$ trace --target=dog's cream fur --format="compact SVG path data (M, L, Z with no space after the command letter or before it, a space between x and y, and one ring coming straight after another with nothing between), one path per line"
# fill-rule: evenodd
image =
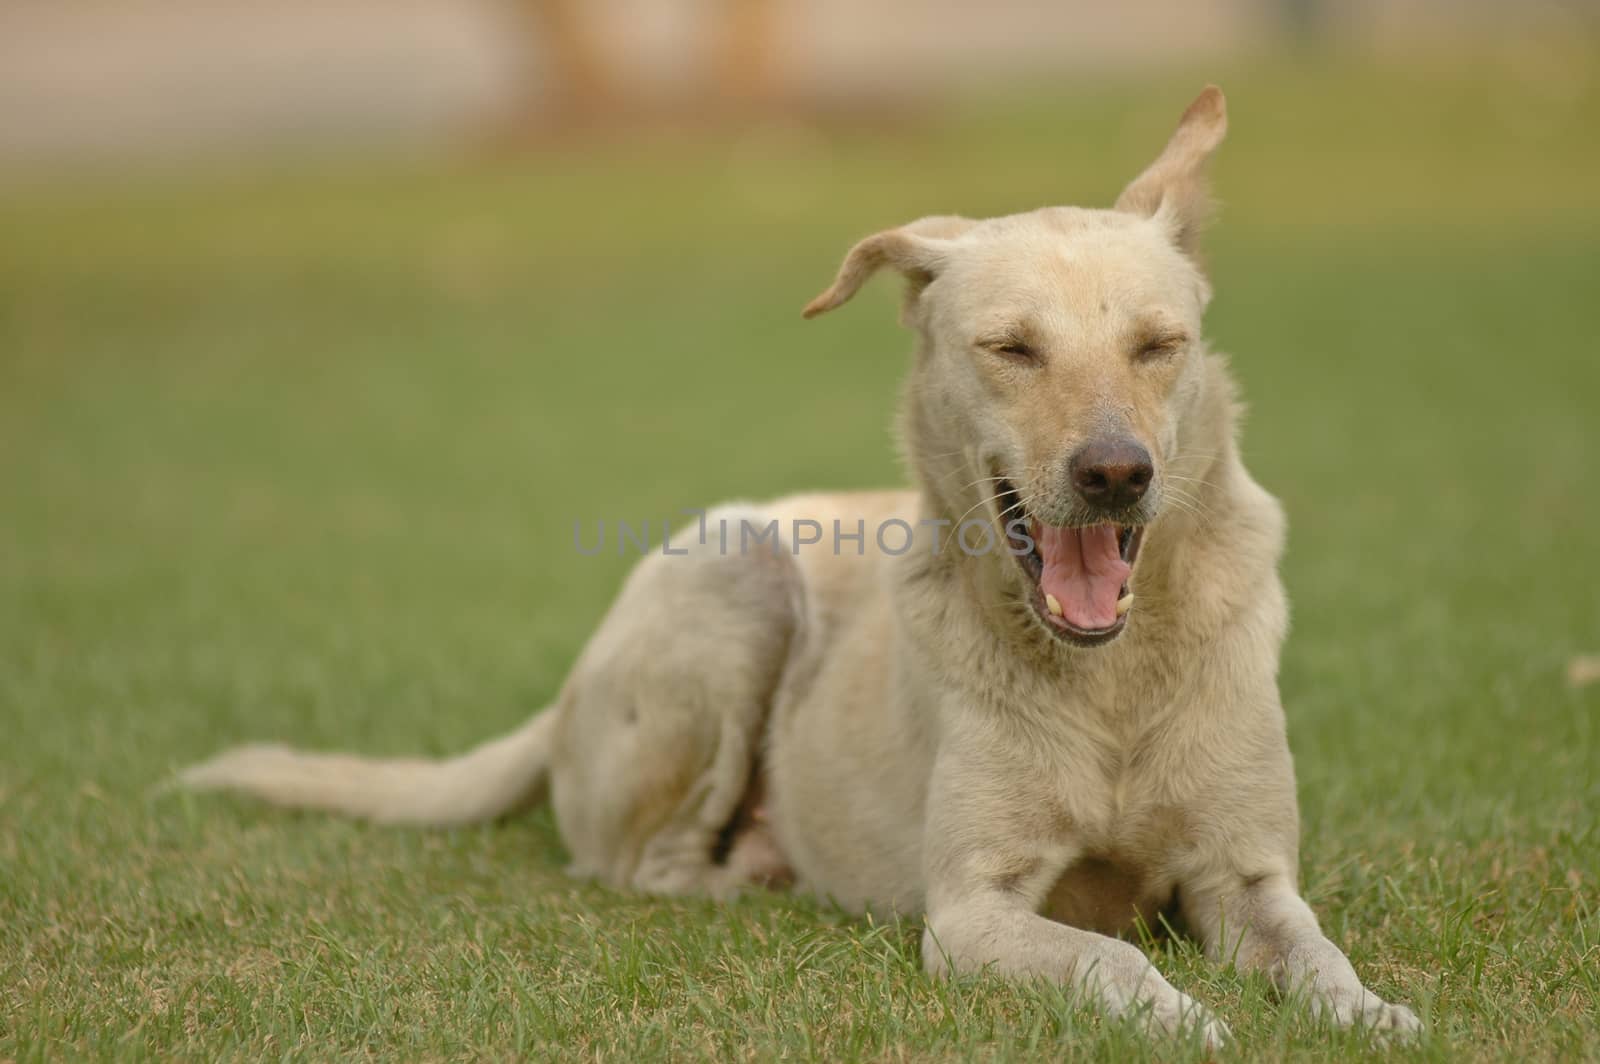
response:
M1288 611L1276 569L1285 528L1280 506L1249 477L1236 450L1236 407L1225 363L1199 340L1209 288L1194 247L1207 202L1202 169L1226 129L1223 95L1213 87L1191 104L1169 146L1108 211L1053 208L993 220L930 217L862 240L807 316L839 306L877 269L891 266L910 281L903 317L920 339L900 425L916 492L812 495L713 511L709 526L793 529L799 519L829 531L821 545L722 551L715 533L686 556L653 555L638 566L552 706L519 731L450 762L380 762L261 746L234 751L183 774L190 786L237 788L284 804L327 808L389 822L454 823L500 815L549 793L576 871L622 887L719 895L792 873L800 887L857 910L926 914L926 969L1048 978L1078 987L1114 1015L1142 1010L1162 1030L1192 1024L1213 1044L1226 1028L1162 978L1139 947L1108 935L1171 911L1215 959L1262 971L1335 1022L1410 1032L1415 1015L1368 992L1297 893L1297 807L1275 671ZM1033 606L1023 569L1003 550L973 555L953 543L952 528L974 513L996 523L995 476L1008 477L1035 517L1054 526L1085 523L1063 465L1079 443L1111 431L1135 438L1152 454L1155 475L1140 511L1148 533L1130 585L1137 595L1124 635L1091 649L1059 639ZM912 549L890 555L873 533L893 518L917 529ZM866 538L831 550L834 523ZM1020 359L992 339L1020 335L1029 353Z

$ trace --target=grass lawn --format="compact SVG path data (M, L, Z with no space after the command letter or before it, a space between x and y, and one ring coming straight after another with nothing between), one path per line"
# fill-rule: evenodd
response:
M1377 992L1413 1004L1431 1027L1415 1058L1564 1059L1600 1055L1600 687L1568 689L1565 663L1600 648L1600 367L1594 316L1600 265L1600 92L1591 55L1559 51L1532 60L1250 69L1065 89L970 107L898 132L666 138L550 151L516 164L319 166L283 173L10 186L0 204L0 1061L77 1056L668 1059L1182 1058L1076 1008L1057 988L923 978L914 926L878 926L782 896L757 896L728 907L621 895L568 881L549 813L448 833L381 829L218 799L151 795L170 769L238 740L278 739L383 753L450 752L508 728L549 699L622 574L626 560L573 553L573 519L668 519L706 500L898 482L887 425L907 350L884 282L842 313L808 324L797 315L859 234L931 211L991 213L1055 202L1104 203L1155 151L1204 76L1230 89L1234 130L1215 171L1226 210L1211 242L1213 340L1231 353L1252 407L1244 445L1253 470L1290 510L1289 584L1296 619L1281 673L1304 810L1303 886L1327 929ZM1205 966L1186 945L1152 946L1173 983L1214 1007L1235 1031L1237 1060L1353 1058L1372 1048L1279 1008L1261 982Z

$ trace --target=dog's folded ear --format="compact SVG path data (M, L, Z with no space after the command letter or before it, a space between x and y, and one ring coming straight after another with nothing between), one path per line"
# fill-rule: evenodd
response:
M865 238L852 247L846 256L833 283L804 308L803 317L811 318L842 305L881 267L890 266L902 273L916 290L930 282L941 267L951 241L976 224L972 220L957 216L929 216L894 229L886 230Z
M1227 127L1226 104L1222 91L1214 85L1206 87L1184 113L1177 128L1160 156L1124 189L1115 204L1116 209L1155 218L1166 226L1174 243L1188 254L1196 252L1199 234L1213 209L1205 174L1206 163L1224 137Z

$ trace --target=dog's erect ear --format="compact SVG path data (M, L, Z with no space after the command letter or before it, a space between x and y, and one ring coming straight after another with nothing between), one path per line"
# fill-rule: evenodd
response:
M1122 192L1115 204L1116 209L1155 218L1166 225L1176 246L1191 254L1197 249L1199 233L1210 215L1211 203L1204 168L1227 130L1226 104L1222 91L1214 85L1206 87L1184 113L1177 128L1160 156Z
M811 318L842 305L880 268L888 266L898 269L916 288L927 284L937 273L949 248L949 242L975 224L972 220L956 216L929 216L900 227L880 232L861 240L849 251L833 283L804 308L803 317Z

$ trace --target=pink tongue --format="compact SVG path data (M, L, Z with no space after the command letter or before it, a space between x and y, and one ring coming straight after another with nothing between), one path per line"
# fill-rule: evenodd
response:
M1079 629L1096 630L1110 627L1117 620L1116 605L1121 589L1131 572L1131 567L1121 558L1115 525L1105 524L1084 528L1061 528L1036 524L1032 532L1044 565L1039 587L1044 594L1052 595L1058 600L1065 620Z

